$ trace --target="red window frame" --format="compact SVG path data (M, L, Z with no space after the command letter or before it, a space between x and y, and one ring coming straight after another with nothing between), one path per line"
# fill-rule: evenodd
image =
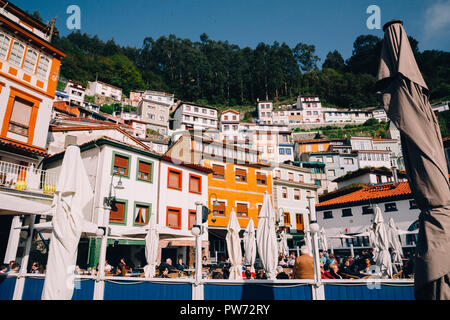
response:
M189 174L189 192L191 193L198 194L202 194L202 177L194 174ZM196 178L199 179L199 192L193 191L192 192L191 185L191 180L192 178Z
M182 210L181 208L171 207L167 207L166 214L166 226L172 229L181 230L182 228L181 224ZM168 223L168 218L169 210L176 211L178 211L178 227L169 226Z
M167 188L170 189L180 191L182 191L182 180L183 176L182 175L182 171L180 170L175 169L171 168L168 168L167 183ZM169 181L170 183L170 173L173 172L180 174L179 184L179 188L171 187Z
M194 224L195 225L196 223L196 210L189 210L188 228L188 230L191 230ZM194 216L194 222L191 226L191 216Z

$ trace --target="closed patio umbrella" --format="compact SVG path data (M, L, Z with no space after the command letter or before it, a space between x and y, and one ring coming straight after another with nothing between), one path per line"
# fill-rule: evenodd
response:
M152 214L150 218L150 225L147 234L145 238L145 256L148 264L144 267L145 278L152 278L155 276L157 260L158 249L159 243L159 235L157 229L156 219L156 215Z
M373 225L372 229L374 236L374 242L373 259L376 265L380 267L382 275L392 278L393 274L391 256L389 250L390 240L388 231L384 222L383 216L380 208L376 205L375 212L375 216Z
M85 224L85 217L89 216L92 205L93 193L81 158L79 146L69 146L65 153L52 205L53 215L52 223L53 227L50 243L46 274L42 296L42 300L71 300L74 288L74 274L77 257L77 252L79 240Z
M320 248L321 248L323 252L328 252L328 242L326 234L325 229L322 227L319 233L319 240Z
M284 255L285 256L289 255L289 247L287 242L287 238L286 231L282 231L279 243L279 253Z
M417 245L417 255L415 275L415 291L417 299L450 299L450 257L449 253L450 233L450 188L442 138L438 122L429 102L429 90L424 80L417 64L406 33L400 20L393 20L385 25L383 29L385 34L377 79L377 87L387 115L400 131L405 165L412 193L421 212L419 219L419 233Z
M229 280L242 280L242 253L240 240L239 233L241 228L238 221L237 216L234 210L232 210L230 216L229 222L227 230L226 241L228 253L229 258L231 265L229 272Z
M267 192L264 195L262 208L259 214L257 233L257 244L259 256L267 278L272 280L276 278L276 270L278 263L278 253L276 232L275 225L275 214L272 206L270 202L270 197Z
M400 235L399 230L396 226L394 221L392 217L389 221L388 226L388 230L389 236L390 246L393 250L394 257L393 262L398 264L401 265L403 264L402 257L402 253L403 251L401 242L399 238Z
M256 244L256 240L255 235L256 233L253 219L251 218L246 229L244 233L243 242L244 240L244 263L251 266L251 272L255 273L254 266L254 265L256 257L256 251L257 249Z

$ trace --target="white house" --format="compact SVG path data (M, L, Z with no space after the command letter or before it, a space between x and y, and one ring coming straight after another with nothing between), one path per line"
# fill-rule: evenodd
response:
M82 106L84 105L85 91L86 91L85 87L81 84L71 80L69 80L66 85L64 92L68 95L68 101L71 105Z
M271 101L259 101L258 104L257 108L258 116L258 123L263 125L266 124L272 124L273 122L273 113L272 115L273 107L273 102Z
M368 120L373 117L373 114L369 112L365 112L360 110L345 109L329 108L324 108L322 112L323 112L324 122L327 123L364 123Z
M325 229L326 237L332 237L342 233L348 235L355 235L363 232L373 223L375 206L378 205L382 211L384 220L387 224L392 217L396 225L400 230L409 231L415 231L418 227L418 222L420 211L416 205L407 182L403 182L396 184L387 184L383 185L362 187L345 194L338 196L326 198L316 205L318 224ZM345 248L349 249L350 245L350 241L328 238L329 246L335 249ZM368 247L368 237L357 237L351 241L355 247ZM414 235L403 235L401 238L403 246L414 246L416 240Z
M122 89L117 87L97 80L98 81L92 82L88 82L88 87L86 91L86 95L90 96L94 96L98 95L104 97L111 98L119 103L122 99Z
M319 97L303 97L299 96L297 102L297 108L302 111L302 122L307 124L310 123L323 123L323 118L322 111L323 113L322 105L320 101Z
M218 129L218 111L215 107L205 106L191 103L187 103L181 102L175 110L173 114L173 130L182 129L182 130L191 129L197 129L201 130L208 129Z
M346 187L350 185L357 184L377 185L382 184L391 183L395 182L395 178L392 170L386 170L378 168L363 168L350 172L345 175L338 178L334 180L338 185L339 189ZM407 181L406 176L403 172L397 175L398 182L403 182Z
M221 117L220 124L221 122L221 131L220 136L221 134L221 140L238 140L239 138L239 131L240 115L238 111L231 109L229 109L222 112Z
M279 164L272 170L273 182L272 192L273 194L274 209L281 219L281 226L292 236L294 241L293 245L296 245L296 240L299 240L300 233L303 233L304 227L304 217L308 212L308 196L312 196L317 197L317 191L319 187L311 179L311 170L302 168L291 164Z

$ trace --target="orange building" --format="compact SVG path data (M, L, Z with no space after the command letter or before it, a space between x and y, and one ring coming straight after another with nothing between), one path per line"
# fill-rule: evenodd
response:
M236 213L243 232L252 218L257 228L259 211L262 205L265 192L272 196L272 177L269 165L260 161L260 155L258 151L212 140L206 137L187 134L181 137L177 142L168 152L171 157L181 159L213 169L213 173L208 176L208 206L211 211L208 222L210 249L210 256L220 258L226 256L225 240L230 214L233 209Z

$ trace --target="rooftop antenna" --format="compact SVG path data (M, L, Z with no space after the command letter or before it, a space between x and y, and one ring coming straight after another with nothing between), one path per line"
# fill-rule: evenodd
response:
M56 19L58 18L54 17L49 23L50 25L50 29L49 42L51 42L55 28Z

